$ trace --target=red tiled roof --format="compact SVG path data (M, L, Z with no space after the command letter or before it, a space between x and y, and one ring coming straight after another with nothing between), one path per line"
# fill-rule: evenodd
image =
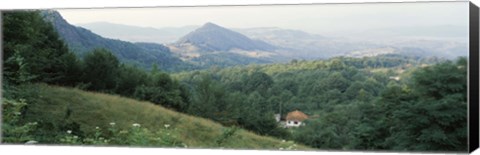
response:
M286 120L290 120L303 121L309 118L308 117L308 116L302 112L297 110L294 111L289 113L288 113L286 117Z

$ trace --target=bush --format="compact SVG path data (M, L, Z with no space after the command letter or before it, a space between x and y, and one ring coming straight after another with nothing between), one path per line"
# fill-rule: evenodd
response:
M2 119L3 117L2 126L2 135L3 143L24 143L30 141L30 142L34 141L33 136L29 133L34 130L37 125L37 122L28 122L24 123L20 121L21 115L22 115L21 111L27 104L24 99L19 99L19 101L4 98L2 102Z
M155 132L152 131L147 128L143 127L139 124L135 123L128 129L121 129L117 128L114 122L110 122L110 126L106 131L98 127L95 128L95 132L91 135L87 135L83 138L77 135L73 134L71 130L66 131L67 135L64 136L60 141L65 144L80 145L117 145L140 146L151 146L174 147L186 147L187 145L178 140L178 139L175 135L175 129L171 129L169 124L164 124L165 129L160 129Z

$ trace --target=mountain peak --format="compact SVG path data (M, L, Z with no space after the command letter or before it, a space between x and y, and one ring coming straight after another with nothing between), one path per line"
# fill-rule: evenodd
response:
M208 22L204 24L203 27L210 27L212 26L221 27L211 22Z
M175 43L180 44L189 43L194 45L205 51L227 51L232 49L251 50L273 50L274 48L273 46L261 41L253 40L239 33L226 28L220 26L210 22L207 22L201 27L188 34L180 39Z
M218 31L222 31L227 30L227 29L223 27L218 25L211 22L208 22L206 23L196 30L200 31L205 30L209 31L211 30Z

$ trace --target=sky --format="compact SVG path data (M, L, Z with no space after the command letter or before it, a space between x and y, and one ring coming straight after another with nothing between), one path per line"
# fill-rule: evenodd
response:
M300 30L312 33L321 34L326 34L334 32L344 32L370 30L379 28L400 27L411 27L450 26L460 26L468 28L468 2L447 2L427 3L424 2L420 3L379 3L357 4L327 4L305 5L283 5L251 6L225 6L203 7L170 7L148 8L120 8L98 9L72 9L58 10L63 17L70 23L75 25L94 22L106 22L136 26L160 28L165 27L180 27L190 25L201 25L207 22L211 22L229 28L275 27Z

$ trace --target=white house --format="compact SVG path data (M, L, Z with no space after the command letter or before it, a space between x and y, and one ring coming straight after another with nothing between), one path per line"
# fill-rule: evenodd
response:
M286 127L298 127L305 124L301 123L308 118L308 116L302 112L297 110L296 110L287 114L286 119Z

